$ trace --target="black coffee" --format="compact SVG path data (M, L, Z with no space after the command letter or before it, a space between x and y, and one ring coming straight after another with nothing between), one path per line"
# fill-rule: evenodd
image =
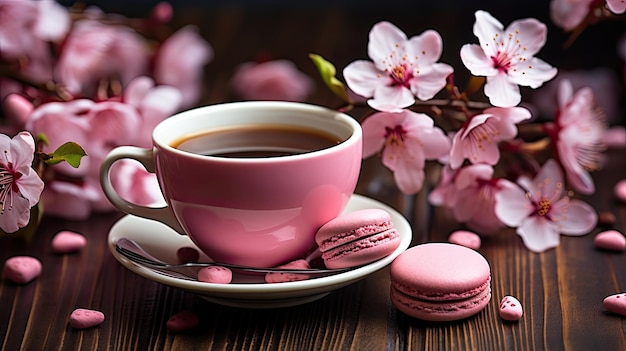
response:
M233 158L249 158L276 157L299 154L325 149L344 141L329 133L304 127L276 125L244 125L217 129L186 136L172 143L171 146L184 151L204 155Z

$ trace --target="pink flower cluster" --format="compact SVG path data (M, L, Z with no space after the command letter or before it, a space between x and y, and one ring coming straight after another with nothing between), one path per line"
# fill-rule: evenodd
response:
M370 32L368 50L371 61L356 60L343 69L345 81L352 92L365 98L370 107L379 111L365 118L362 124L364 135L364 158L380 153L383 165L392 170L397 185L403 193L412 194L422 190L425 176L424 169L427 160L436 160L443 165L440 181L428 197L432 204L445 207L454 218L483 234L495 233L504 226L515 227L529 249L539 252L558 245L559 234L580 235L588 233L597 224L597 213L588 205L572 198L565 189L566 185L584 194L594 193L595 188L588 171L597 169L601 159L602 139L607 126L602 114L598 113L592 90L584 87L575 92L568 79L562 79L558 92L557 111L553 122L543 124L540 129L546 136L545 140L528 142L518 137L518 126L532 119L531 111L519 105L522 100L520 85L535 89L557 76L558 70L535 56L546 43L547 26L533 18L514 21L506 28L488 12L477 11L473 30L480 44L465 44L460 51L460 58L472 75L485 77L484 92L490 104L481 109L471 108L465 95L461 95L453 84L453 67L439 61L443 44L438 32L431 30L410 38L388 21L375 24ZM440 111L437 122L429 115L413 111L413 107L425 105L445 89L457 104L457 117L444 123L448 127L445 133L438 120L444 118ZM528 167L514 170L522 177L512 182L494 169L502 162L502 150L511 151ZM532 157L538 146L551 146L556 156L540 167Z
M72 19L68 9L51 0L35 1L0 0L0 63L21 79L0 78L0 92L8 125L1 131L9 136L25 129L34 135L45 134L48 142L43 151L48 153L67 141L73 141L82 146L88 155L77 169L61 165L47 170L44 175L46 186L42 199L46 214L76 219L86 218L92 211L107 211L114 210L101 191L98 176L100 162L112 148L121 145L151 146L151 130L163 119L183 109L194 106L202 95L202 69L212 58L212 48L197 32L192 25L181 28L151 47L145 37L151 29L165 24L171 16L172 7L166 3L157 4L150 18L141 22L131 21L121 16L106 14L96 8L90 8L79 14L78 19ZM119 192L132 201L143 204L162 201L155 177L137 164L129 162L117 165L113 181ZM28 199L35 202L40 198L21 193Z

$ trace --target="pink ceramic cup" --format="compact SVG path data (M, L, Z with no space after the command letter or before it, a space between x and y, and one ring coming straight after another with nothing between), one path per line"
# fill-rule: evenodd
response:
M105 194L118 209L129 214L160 221L182 234L187 234L197 246L215 261L261 267L271 267L303 257L315 244L314 237L317 229L342 211L353 193L359 176L362 154L362 133L359 123L348 115L318 106L287 102L239 102L208 106L186 111L162 121L152 132L153 149L146 149L128 146L115 148L105 159L101 167L100 181ZM230 158L200 155L179 150L169 145L189 134L231 126L251 124L266 124L304 127L331 134L343 141L326 149L288 156L257 158ZM141 162L148 171L155 172L167 205L161 208L140 206L121 198L114 189L110 180L111 166L118 160L127 158Z

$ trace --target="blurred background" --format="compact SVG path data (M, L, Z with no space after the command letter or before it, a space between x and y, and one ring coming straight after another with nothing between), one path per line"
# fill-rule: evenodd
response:
M335 64L339 71L353 60L367 58L368 33L374 23L384 20L392 22L410 36L418 35L427 29L436 29L443 37L444 49L441 61L451 64L455 69L455 77L460 87L470 74L460 61L459 50L463 44L478 42L472 31L475 10L481 9L489 12L506 26L514 20L530 17L537 18L548 26L548 41L538 56L563 71L578 70L587 71L600 69L619 83L609 85L623 106L624 94L624 62L618 54L618 44L626 32L626 20L604 21L586 28L570 47L563 47L570 35L552 23L549 12L549 0L533 0L521 2L495 1L426 0L416 1L400 0L372 1L342 0L293 1L281 0L177 0L171 2L174 9L173 28L194 24L200 28L201 34L214 48L214 59L207 67L206 84L225 84L239 62L228 62L230 57L247 57L252 61L260 57L291 60L305 73L317 78L315 68L308 59L309 52L318 53ZM94 5L105 11L132 17L146 17L159 0L86 0L82 1L62 0L63 6ZM229 99L211 89L213 96L205 96L202 103L211 103ZM315 103L326 103L328 98L325 91L317 91L311 101ZM523 92L526 99L535 92ZM221 67L219 72L213 71L212 67Z

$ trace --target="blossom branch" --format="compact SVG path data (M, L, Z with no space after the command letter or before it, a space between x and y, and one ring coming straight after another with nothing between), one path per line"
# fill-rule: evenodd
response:
M73 96L60 84L53 81L39 82L29 77L16 72L17 71L11 69L10 65L2 64L0 67L0 77L7 78L19 83L36 89L41 92L66 102L72 100Z

